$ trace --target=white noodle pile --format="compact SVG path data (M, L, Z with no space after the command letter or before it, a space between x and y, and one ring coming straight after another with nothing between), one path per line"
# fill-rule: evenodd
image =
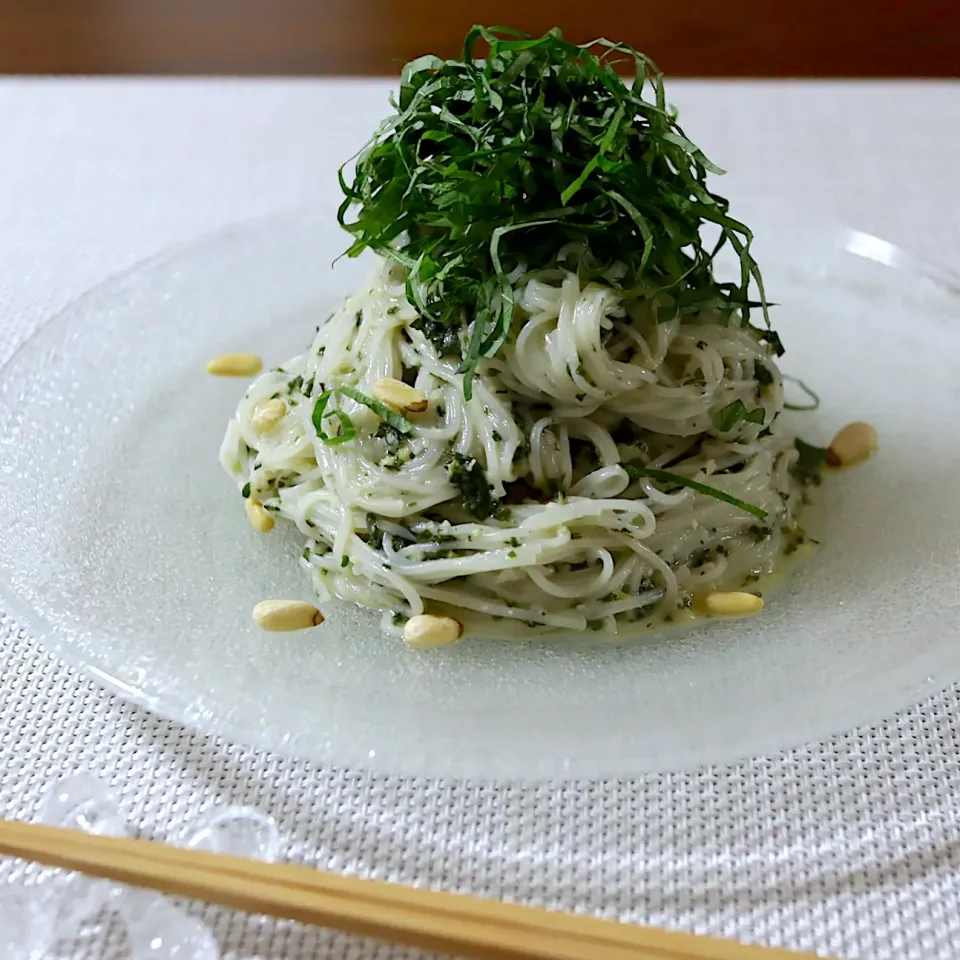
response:
M580 282L577 273L558 268L515 277L516 315L511 337L494 359L482 361L468 402L455 356L443 356L418 327L418 313L406 298L402 268L383 262L360 292L323 324L308 351L251 383L226 434L220 456L225 469L275 516L292 520L307 539L303 561L321 594L384 610L386 626L395 629L410 615L453 608L472 631L508 635L522 624L544 633L591 628L616 632L667 619L709 589L736 589L770 571L797 534L796 518L804 491L789 470L798 457L791 436L780 428L783 382L766 346L734 315L725 326L717 315L676 316L659 323L649 300L626 300L614 286ZM402 379L427 395L428 410L407 416L414 427L407 437L385 428L375 412L335 391L325 409L345 413L358 431L351 441L330 445L318 436L312 418L317 396L346 383L368 395L382 378ZM480 521L465 511L450 466L456 455L477 460L497 501L495 513ZM632 461L698 481L767 513L763 519L710 495L649 478L631 478L621 464ZM259 435L250 421L257 404L277 396L288 410L276 425ZM718 428L716 416L739 399L748 411L763 410L762 424L740 418L727 432ZM324 429L335 436L338 421L327 418Z

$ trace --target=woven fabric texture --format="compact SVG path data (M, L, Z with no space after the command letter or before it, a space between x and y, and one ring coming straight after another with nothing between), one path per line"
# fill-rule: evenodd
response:
M960 956L960 687L940 691L910 710L825 742L729 767L628 780L509 786L388 777L292 761L201 736L123 704L47 654L7 617L0 620L0 815L31 818L52 778L71 771L92 770L113 785L127 818L145 835L176 840L181 823L219 804L248 804L273 814L282 832L286 857L332 869L852 957L919 960ZM323 198L339 161L354 151L385 110L388 87L383 81L6 81L0 82L0 224L0 360L5 360L36 326L93 284L170 244L236 220ZM795 201L811 214L852 224L947 265L959 250L960 86L951 84L677 83L671 89L684 123L713 159L731 169L726 194ZM230 960L398 960L416 953L289 924L191 905L211 924ZM74 958L121 957L108 933L74 949Z

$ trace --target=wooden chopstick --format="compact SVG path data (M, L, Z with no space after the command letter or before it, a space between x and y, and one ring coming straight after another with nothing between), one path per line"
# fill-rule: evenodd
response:
M0 819L0 853L249 912L271 915L475 960L798 960L815 956L774 948L747 946L731 941L603 920L322 872L287 864L273 864L169 846L149 841L92 836L78 831Z

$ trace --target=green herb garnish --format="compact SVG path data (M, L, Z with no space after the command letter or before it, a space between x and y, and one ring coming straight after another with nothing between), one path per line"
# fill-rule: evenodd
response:
M742 401L737 399L721 410L713 413L711 418L718 431L727 432L742 420L759 424L763 424L765 416L764 408L758 408L748 411Z
M414 532L411 531L415 541L422 544L427 543L449 543L456 542L458 538L454 534L438 531L432 524L423 527Z
M328 413L325 412L327 404L334 391L328 390L322 393L315 402L312 416L312 422L318 437L327 445L337 445L351 441L357 436L357 430L350 417L345 413L339 410L334 410ZM333 435L328 435L323 428L323 420L334 417L340 422L340 433Z
M397 429L385 421L381 421L376 432L375 436L380 439L384 440L389 454L396 455L405 439L404 435Z
M248 482L242 487L241 494L244 499L249 499L251 492L251 484Z
M453 455L448 468L450 482L460 490L461 503L464 509L478 520L486 520L494 511L496 503L491 493L491 488L484 471L479 462L474 458L457 453Z
M779 336L775 331L769 329L761 331L759 338L762 342L766 342L778 357L782 356L786 351Z
M791 468L793 474L797 480L804 484L819 482L822 469L826 462L827 449L809 444L798 437L794 442L799 455L797 462Z
M633 482L645 476L663 483L671 483L679 486L686 487L737 507L761 519L766 519L767 511L743 501L721 490L669 471L647 467L634 461L620 464Z
M388 438L388 448L399 435L409 434L413 428L412 423L385 405L371 398L355 388L348 385L342 385L336 389L323 392L315 402L312 417L313 424L319 438L328 445L341 444L353 440L357 434L357 429L349 415L339 410L325 412L328 401L333 394L338 392L371 409L383 422L380 427L388 426L391 432ZM337 418L342 426L337 435L328 435L323 428L323 421L332 417ZM378 428L377 436L387 436ZM400 446L398 438L395 442L395 448Z
M423 332L443 351L459 344L460 331L470 334L460 368L467 399L480 358L495 356L510 335L514 317L513 288L508 276L515 268L536 269L556 263L557 248L574 240L587 251L577 267L584 278L598 277L616 260L626 265L620 286L636 295L670 295L679 310L693 312L709 308L749 319L750 307L759 304L769 325L761 275L749 249L753 237L747 226L729 215L729 202L706 187L707 172L721 173L685 135L666 102L662 74L651 60L627 45L602 40L585 47L566 42L557 29L535 39L509 29L476 26L468 33L460 61L424 56L404 66L394 114L360 153L352 183L339 171L344 197L337 219L355 237L347 252L352 257L369 248L407 269L407 298L417 307ZM728 243L740 259L739 282L722 283L713 278L713 257ZM631 60L636 79L628 84L614 71L615 62ZM699 230L706 223L719 228L718 242L706 246ZM760 334L779 352L779 338L765 330ZM752 279L762 299L752 302L747 294ZM481 59L475 49L481 40L490 48Z
M368 535L367 542L369 546L378 551L382 549L384 532L380 527L378 523L378 518L376 514L368 513L366 516L366 523Z
M440 356L461 356L461 348L459 335L457 327L440 321L421 318L412 324L414 328L420 330L424 335L434 346Z
M341 385L338 389L341 393L358 403L371 409L380 419L388 424L395 430L402 434L409 434L413 428L413 424L408 420L384 404L368 396L355 388L348 385Z

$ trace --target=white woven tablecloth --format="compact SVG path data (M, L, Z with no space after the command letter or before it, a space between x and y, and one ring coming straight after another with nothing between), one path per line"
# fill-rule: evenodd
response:
M273 813L284 835L286 854L325 867L827 952L843 957L952 959L960 956L960 817L950 806L960 787L960 688L942 692L902 715L818 745L721 769L620 782L570 783L523 788L382 777L297 763L201 737L119 702L58 663L5 618L0 621L0 815L30 817L51 777L74 770L90 769L112 782L130 819L149 835L169 836L179 822L216 803L245 803ZM57 309L109 275L170 244L239 219L329 196L336 165L359 145L385 111L385 81L159 81L0 80L0 361ZM791 200L809 212L852 224L948 265L960 255L960 84L673 83L671 91L686 129L729 174L721 192ZM229 956L274 960L399 958L413 953L294 926L205 909Z

